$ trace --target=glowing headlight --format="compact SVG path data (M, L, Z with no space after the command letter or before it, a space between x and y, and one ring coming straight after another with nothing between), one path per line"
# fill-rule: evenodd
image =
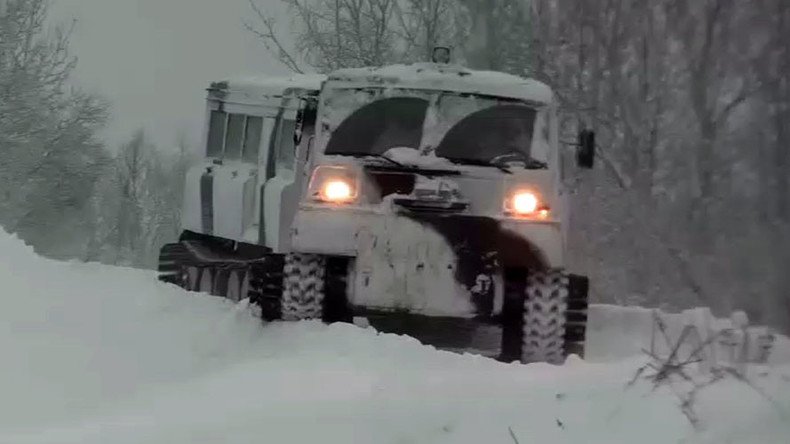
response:
M517 192L514 196L512 200L513 209L515 213L522 214L527 214L534 213L538 208L538 199L533 193L529 192Z
M351 200L353 196L351 185L342 179L328 180L323 187L321 194L322 194L323 200L331 202L345 202Z
M309 192L312 199L318 201L327 203L342 204L353 202L357 198L358 188L358 174L351 168L343 166L324 166L316 167L312 175L309 187Z
M505 201L505 213L520 217L524 217L540 219L547 219L549 215L549 208L544 204L536 193L526 190L516 190L509 195Z

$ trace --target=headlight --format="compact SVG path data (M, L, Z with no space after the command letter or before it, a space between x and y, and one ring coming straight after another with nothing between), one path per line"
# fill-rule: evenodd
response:
M517 192L513 197L513 209L515 213L522 214L528 214L533 213L537 211L539 202L537 197L533 193L524 191L526 192Z
M358 190L358 175L353 169L341 166L319 166L314 170L309 187L309 192L312 199L321 202L340 204L344 204L352 202L357 198Z
M343 202L351 200L353 196L351 185L342 179L335 180L331 180L326 183L321 191L322 196L326 201L337 202Z
M540 219L546 219L549 215L549 208L541 200L538 194L532 191L523 189L512 192L506 199L504 205L505 213L513 216Z

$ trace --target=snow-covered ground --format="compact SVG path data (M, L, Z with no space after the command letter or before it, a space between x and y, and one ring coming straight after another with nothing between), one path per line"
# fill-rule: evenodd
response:
M645 311L597 307L592 312L588 362L572 357L564 366L503 364L479 357L439 351L411 339L347 325L326 326L316 322L260 324L247 307L158 283L150 272L88 264L55 262L38 257L18 240L0 231L0 443L480 443L676 443L790 443L790 346L783 337L773 366L752 369L749 380L765 394L730 377L701 390L695 404L701 427L696 431L680 409L678 396L667 386L653 391L650 382L640 380L631 388L625 386L645 360L638 354L645 341Z

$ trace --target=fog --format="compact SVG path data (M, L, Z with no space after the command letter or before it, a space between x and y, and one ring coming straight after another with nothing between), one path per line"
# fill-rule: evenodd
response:
M73 79L79 86L97 92L112 102L112 116L105 134L111 148L130 136L138 127L144 127L159 146L174 146L177 132L184 131L194 142L199 133L203 109L204 90L210 81L228 75L253 72L280 74L288 71L270 56L262 45L243 28L242 19L250 13L247 0L58 0L53 2L53 19L67 24L73 19L77 21L71 41L72 52L79 60ZM278 1L261 2L276 7Z

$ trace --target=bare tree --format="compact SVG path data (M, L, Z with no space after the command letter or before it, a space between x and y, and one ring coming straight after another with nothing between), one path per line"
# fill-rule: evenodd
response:
M408 0L395 3L396 34L404 44L403 57L409 61L425 61L430 60L433 50L436 46L445 45L455 46L460 44L466 40L468 31L466 24L467 17L461 9L451 0Z
M778 215L787 201L787 142L780 143L786 123L786 66L787 2L766 0L747 7L741 2L714 0L687 2L675 0L605 0L593 6L569 0L532 0L530 5L534 75L552 86L560 100L567 139L581 125L592 125L598 132L603 168L590 174L567 177L576 210L571 233L574 266L592 274L597 297L622 303L665 304L676 307L703 304L725 311L744 307L753 318L772 317L774 325L788 325L790 306L786 301L790 283L775 266L788 260L784 255L790 230Z
M493 2L482 0L459 0L466 10L469 17L469 38L465 49L469 65L474 68L501 71L523 75L532 73L531 66L532 55L530 37L533 33L529 6L529 2L518 0L504 0Z
M676 27L675 31L680 37L681 51L688 73L688 87L689 101L696 121L698 136L696 144L694 191L701 203L696 207L707 212L707 202L712 196L717 164L714 160L720 154L716 146L723 128L734 111L757 91L757 85L750 71L736 64L751 65L759 54L744 52L735 43L743 38L737 31L738 22L746 12L738 10L733 0L707 0L693 4L669 3L666 8L668 21ZM689 14L698 20L683 20Z
M438 44L455 46L464 35L460 25L463 19L462 12L452 0L281 0L291 14L292 24L296 30L291 36L295 42L293 50L289 50L284 38L277 32L275 19L253 0L249 0L255 16L254 22L245 22L245 27L257 36L284 65L295 72L305 72L305 64L320 72L326 72L345 67L376 66L392 63L426 60L432 48Z
M70 88L66 83L77 61L68 53L68 42L72 27L59 27L49 32L47 25L49 2L44 0L4 0L0 9L0 154L4 158L0 165L0 221L8 230L16 232L42 252L57 255L85 247L78 239L90 230L84 215L98 172L98 166L107 157L95 134L104 124L107 105L96 96Z
M91 242L91 259L106 263L149 268L154 267L157 262L158 250L164 243L169 242L180 234L180 219L186 170L194 163L194 152L191 145L183 136L178 138L178 151L166 152L157 148L141 129L135 132L128 141L121 146L115 158L102 169L101 183L93 197L95 217L95 228Z
M151 148L148 144L143 130L138 130L129 142L123 145L117 159L117 165L115 173L117 174L119 207L115 223L117 227L116 238L116 252L118 262L123 255L136 250L137 244L142 237L142 220L144 192L144 188L150 166L149 155Z

